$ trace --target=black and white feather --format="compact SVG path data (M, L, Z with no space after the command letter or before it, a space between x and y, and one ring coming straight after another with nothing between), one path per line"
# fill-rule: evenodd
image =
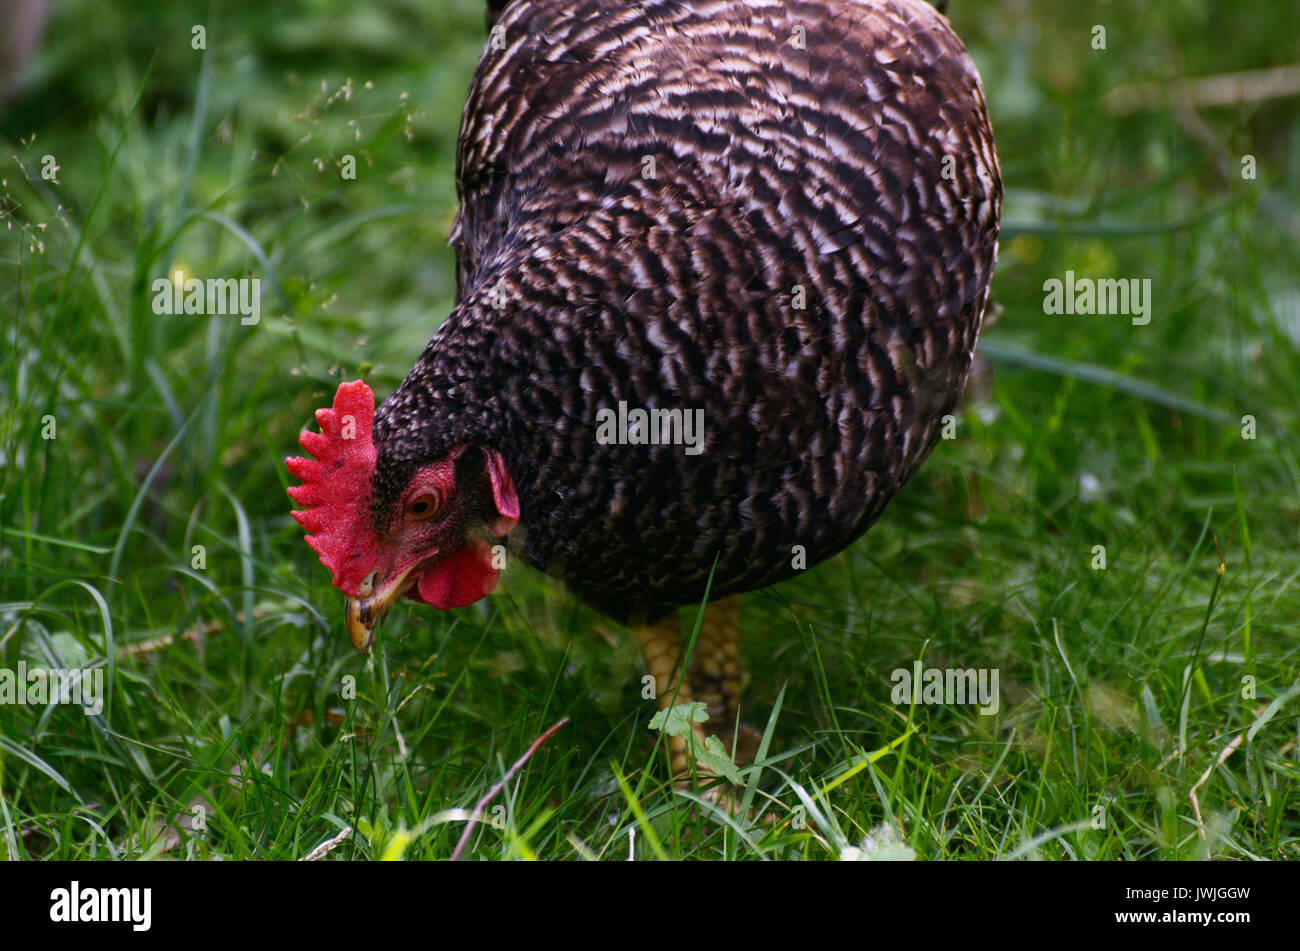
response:
M493 28L470 89L458 147L460 210L451 239L458 252L459 301L405 381L376 413L375 507L387 506L412 469L469 440L500 450L517 486L522 522L512 540L520 554L617 618L653 617L700 598L715 562L714 597L764 586L794 574L793 546L803 546L809 565L836 553L866 530L933 447L965 384L996 258L1002 186L984 98L974 64L944 18L922 0L519 0L488 12ZM597 439L597 413L622 401L631 407L704 410L705 442L698 456L677 445L605 445Z

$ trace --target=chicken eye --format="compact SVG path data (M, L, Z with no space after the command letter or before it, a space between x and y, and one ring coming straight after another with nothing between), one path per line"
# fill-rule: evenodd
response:
M414 520L423 520L432 517L438 510L440 506L440 498L435 492L428 491L418 494L407 506L407 518Z

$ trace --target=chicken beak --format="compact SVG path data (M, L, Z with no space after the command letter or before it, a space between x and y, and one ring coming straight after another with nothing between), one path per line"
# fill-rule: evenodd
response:
M393 605L406 592L408 578L413 570L414 565L395 576L367 598L348 598L346 602L346 625L349 637L355 649L364 655L369 653L373 642L374 630L387 614Z

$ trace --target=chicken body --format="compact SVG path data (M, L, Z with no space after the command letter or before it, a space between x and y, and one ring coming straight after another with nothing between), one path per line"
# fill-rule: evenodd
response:
M606 0L520 0L507 6L491 32L465 106L458 158L459 213L452 237L458 256L459 301L405 381L375 413L374 509L384 510L416 466L463 442L499 450L518 491L520 520L510 540L516 552L616 619L654 620L709 593L713 598L770 585L843 549L868 528L931 449L964 387L995 261L1002 187L985 103L974 65L944 19L921 0L714 0L628 4ZM701 443L636 444L636 432L611 441L600 420L626 409L702 411Z

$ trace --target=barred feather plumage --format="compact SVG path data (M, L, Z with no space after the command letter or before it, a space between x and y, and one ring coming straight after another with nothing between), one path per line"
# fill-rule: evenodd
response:
M465 107L458 156L459 211L452 237L458 256L459 301L407 378L375 413L374 509L389 506L413 469L470 440L499 450L517 486L522 520L511 540L517 552L616 618L653 617L701 597L716 560L713 597L765 586L794 574L793 546L804 546L808 565L834 554L866 530L931 449L964 386L995 262L1002 187L985 102L974 65L942 16L919 0L647 0L519 0L504 7L480 61ZM704 409L706 436L701 455L687 455L680 445L609 445L597 441L597 412L621 402L644 408Z

